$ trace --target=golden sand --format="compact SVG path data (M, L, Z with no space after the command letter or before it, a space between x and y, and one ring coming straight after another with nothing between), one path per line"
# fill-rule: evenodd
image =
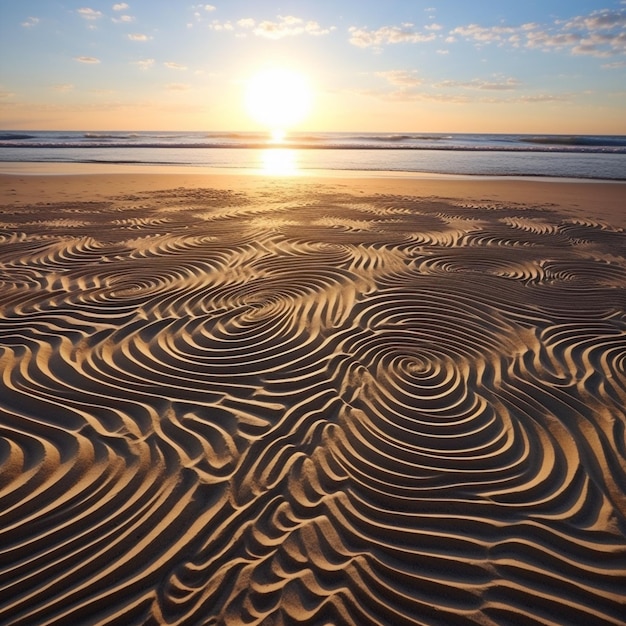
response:
M0 181L0 623L43 624L510 624L621 624L625 613L626 541L626 184L391 178L273 178L168 172L57 176L29 175L16 171Z

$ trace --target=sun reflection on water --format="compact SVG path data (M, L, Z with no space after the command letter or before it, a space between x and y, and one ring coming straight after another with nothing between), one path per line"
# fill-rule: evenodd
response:
M263 173L271 175L295 175L299 173L296 150L284 148L269 148L263 150L261 154L261 168Z
M275 144L279 144L283 143L286 137L286 131L282 129L273 129L270 134L270 142Z

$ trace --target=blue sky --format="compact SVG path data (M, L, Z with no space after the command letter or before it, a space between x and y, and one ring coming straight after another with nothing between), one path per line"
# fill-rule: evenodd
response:
M329 130L588 133L626 134L626 0L553 0L514 2L499 0L316 0L259 1L214 0L210 4L180 1L138 0L125 2L34 0L0 0L0 127L17 129L142 130L254 130L259 124L247 114L243 102L246 82L263 68L282 66L306 77L315 96L309 117L301 122L303 130Z

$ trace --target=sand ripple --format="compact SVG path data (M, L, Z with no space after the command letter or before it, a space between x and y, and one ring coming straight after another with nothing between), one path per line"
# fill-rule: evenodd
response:
M539 209L462 206L403 197L355 197L306 188L277 190L255 198L227 192L182 189L124 197L97 204L8 207L0 240L0 563L0 622L13 624L90 623L123 624L489 624L522 623L620 624L626 613L626 235L608 223L570 218Z

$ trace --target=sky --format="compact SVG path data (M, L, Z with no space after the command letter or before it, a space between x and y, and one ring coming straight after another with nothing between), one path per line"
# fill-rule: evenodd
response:
M245 107L246 84L261 71L279 67L307 80L313 98L306 118L298 121L300 131L465 132L583 134L626 134L626 0L212 0L211 4L173 0L131 0L124 2L89 0L0 0L0 128L32 130L179 130L234 131L259 130L260 123Z

